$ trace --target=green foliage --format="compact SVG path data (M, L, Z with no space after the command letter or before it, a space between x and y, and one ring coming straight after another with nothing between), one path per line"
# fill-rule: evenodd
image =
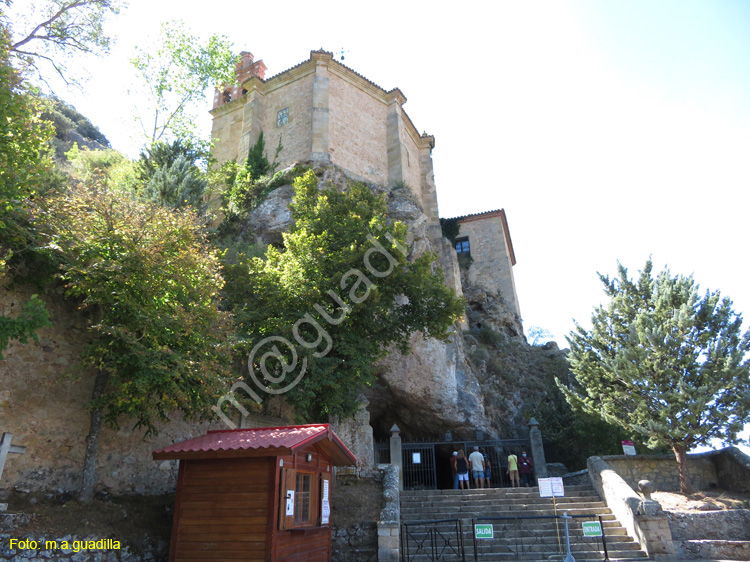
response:
M265 155L265 142L263 132L261 131L257 141L249 151L244 167L247 173L250 178L258 178L267 175L271 169L271 165L268 159Z
M114 149L96 150L90 150L86 148L80 149L77 143L74 143L70 150L64 153L72 176L77 180L89 183L96 176L101 176L108 179L122 175L132 175L133 171L132 163L126 156Z
M72 106L55 96L43 97L44 107L42 118L50 122L55 129L55 136L51 141L55 151L56 162L63 161L65 153L73 147L74 143L79 143L87 148L104 149L109 147L110 143L97 127L92 124L90 120L81 114Z
M307 170L303 167L294 167L285 171L276 172L272 177L267 175L255 179L247 162L241 166L232 161L223 164L221 171L225 185L230 185L226 208L227 214L244 216L259 206L273 190L281 186L290 184L297 177L301 175Z
M44 183L44 177L52 165L45 149L53 131L49 124L41 119L41 109L39 99L29 94L18 73L9 65L7 38L0 27L0 229L6 228L5 221L24 211L28 198L32 197Z
M27 343L29 337L37 340L36 330L44 327L51 326L49 319L49 314L45 307L44 303L39 299L37 295L32 295L31 299L24 306L17 318L12 318L0 316L0 361L4 359L2 352L7 346L10 339L15 339L23 343Z
M51 67L67 84L76 81L69 73L67 63L74 56L105 53L109 51L110 37L104 33L103 25L108 15L119 13L120 2L116 0L28 0L24 1L5 1L10 7L8 12L13 18L13 28L10 52L23 67L35 70L41 79L45 79L45 67Z
M440 223L441 227L442 235L450 241L454 247L456 243L456 240L460 233L460 227L459 218L440 218Z
M34 234L29 215L32 200L38 192L44 189L51 163L46 150L47 142L52 133L51 128L40 117L41 110L39 100L28 93L18 73L10 67L6 31L0 26L0 280L6 273L7 265L14 253L23 252L34 240ZM28 337L36 338L35 331L49 324L47 312L41 300L34 296L23 308L17 318L0 316L0 357L11 338L26 343Z
M579 326L569 335L571 368L577 385L558 384L573 406L601 417L648 441L649 446L671 447L678 456L693 446L707 444L713 439L736 443L738 434L750 419L750 363L746 357L750 348L750 332L741 333L742 317L733 311L731 301L710 290L701 297L693 277L672 276L667 269L653 279L652 264L649 259L636 282L630 280L624 267L618 264L618 276L614 279L599 274L610 302L594 310L591 332Z
M141 192L142 196L149 200L169 208L175 208L189 206L202 211L202 204L208 181L205 173L195 164L201 157L199 151L192 148L178 139L171 144L156 141L149 150L142 151L137 166L139 179L144 184Z
M300 366L306 361L304 376L283 396L293 405L300 419L318 419L331 414L351 414L356 408L356 397L363 387L374 382L375 362L387 354L389 345L407 353L411 334L419 330L427 337L446 338L452 322L463 313L463 303L446 287L433 255L425 255L410 263L399 249L405 250L406 226L401 223L387 223L385 198L356 183L343 192L320 188L312 170L294 180L295 195L290 208L296 224L284 236L284 251L269 246L264 259L254 258L226 265L225 302L233 311L248 351L268 337L282 337L296 346ZM292 381L283 379L288 370L275 382L265 379L264 386L277 391ZM258 371L265 356L254 355L253 370ZM289 367L293 361L291 350L281 350ZM278 361L272 377L282 366Z
M195 116L205 102L207 89L235 82L234 70L237 58L232 52L232 45L227 37L214 34L205 42L187 32L181 21L162 24L161 33L157 41L147 49L138 48L136 56L131 60L141 79L145 96L150 97L150 104L146 112L146 118L139 114L138 118L143 126L143 131L148 144L153 145L157 140L180 139L193 146L202 146L195 131Z
M229 316L217 310L216 299L223 284L217 254L208 247L194 212L169 209L137 201L94 181L91 185L82 184L50 200L46 215L50 249L59 255L62 264L60 276L66 285L66 296L80 300L82 308L89 313L90 342L82 353L82 367L105 372L109 378L105 391L91 402L90 407L103 413L108 424L117 428L122 415L154 433L156 421L166 420L169 411L180 410L192 418L208 415L208 406L224 391L230 376L227 345L231 341Z

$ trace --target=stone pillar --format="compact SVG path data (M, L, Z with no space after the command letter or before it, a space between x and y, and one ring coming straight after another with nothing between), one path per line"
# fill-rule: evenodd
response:
M436 246L442 237L442 230L440 226L437 196L431 152L435 142L434 137L430 135L423 134L420 138L419 145L419 151L421 175L420 198L423 204L425 214L428 218L428 232L433 246Z
M377 523L378 535L378 562L398 562L400 558L400 496L399 489L401 480L397 466L393 464L380 464L377 468L383 471L383 508L380 513L380 517Z
M531 456L534 463L535 473L537 478L547 478L548 476L542 438L542 434L538 427L540 423L532 417L529 422L529 434L531 446Z
M315 74L313 79L312 120L312 141L311 160L330 161L329 132L329 88L328 63L333 59L329 53L313 52L310 57L316 62Z
M250 149L257 141L262 129L262 104L263 94L258 87L261 84L257 78L246 84L248 88L245 105L243 107L243 117L242 130L239 143L238 152L238 162L243 163L247 158Z
M387 120L387 148L388 170L388 182L391 187L404 179L403 150L403 146L401 141L402 117L402 110L401 105L405 102L405 98L398 89L389 92ZM414 190L419 186L409 186Z
M397 466L398 472L399 490L403 492L403 479L402 456L402 448L400 434L400 430L396 424L394 424L391 429L392 434L390 440L390 454L391 464Z

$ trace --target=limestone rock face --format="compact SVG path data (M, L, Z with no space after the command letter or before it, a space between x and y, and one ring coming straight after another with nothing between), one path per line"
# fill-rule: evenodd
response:
M464 321L448 341L425 339L418 333L412 337L411 353L405 356L395 351L380 363L379 386L368 393L370 422L378 435L386 435L393 424L398 424L405 436L436 436L449 430L458 436L472 436L477 428L489 435L498 434L485 411L483 391L476 375L476 367L467 360L462 330L468 326ZM431 236L427 217L416 195L405 185L390 188L369 183L368 188L385 195L389 218L406 224L408 228L409 259L413 260L428 252L434 253L443 269L447 284L461 296L461 276L456 255L449 241ZM253 233L257 244L267 244L289 227L292 222L288 208L293 192L289 185L275 190L247 219L246 230ZM314 163L313 168L321 183L340 190L352 181L345 172L336 166ZM514 335L521 334L520 324L513 324L512 314L502 309L500 300L481 296L481 290L475 301L484 304L491 302L488 312L498 317L498 325L509 324Z

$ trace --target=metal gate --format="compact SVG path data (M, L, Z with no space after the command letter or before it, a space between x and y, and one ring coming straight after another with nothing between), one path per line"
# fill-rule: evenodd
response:
M509 483L507 472L507 455L513 452L520 456L520 451L530 449L530 441L523 439L505 439L499 440L452 441L423 441L416 442L402 441L402 463L404 483L404 489L437 489L440 482L446 487L444 477L440 478L439 473L450 470L449 461L452 451L463 450L468 458L475 445L490 459L490 487L506 487ZM375 463L390 463L390 441L375 443ZM443 454L442 458L435 452L439 448Z
M411 562L415 560L435 562L447 562L451 561L462 562L466 561L462 521L458 519L446 519L407 523L401 525L401 538L402 558L403 562Z

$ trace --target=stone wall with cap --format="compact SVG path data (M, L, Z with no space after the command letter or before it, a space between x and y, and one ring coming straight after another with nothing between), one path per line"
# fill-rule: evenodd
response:
M602 457L633 489L638 490L638 480L648 480L652 482L655 491L675 492L680 490L679 475L676 459L673 455L643 455L629 456L624 455L620 456L606 456ZM688 468L694 489L699 490L706 490L719 485L719 481L715 465L710 457L696 457L688 454Z

